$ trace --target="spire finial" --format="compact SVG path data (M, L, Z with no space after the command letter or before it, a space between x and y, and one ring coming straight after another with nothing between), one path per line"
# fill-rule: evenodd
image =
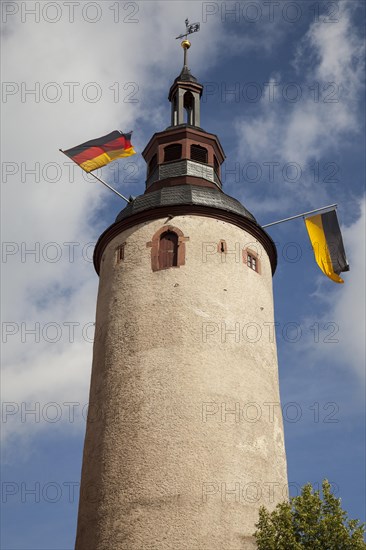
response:
M184 67L187 67L188 69L187 58L187 52L191 45L190 41L186 39L181 42L181 45L184 51Z
M176 37L176 39L179 39L184 38L184 39L181 43L181 45L184 50L184 67L187 67L187 50L191 47L191 43L187 38L188 35L199 31L200 29L200 23L196 23L190 24L188 18L185 21L186 28L186 32Z

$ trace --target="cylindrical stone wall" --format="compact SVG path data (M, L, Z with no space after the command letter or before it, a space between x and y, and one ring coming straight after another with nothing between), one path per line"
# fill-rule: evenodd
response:
M109 243L102 257L97 312L89 411L84 451L76 550L243 550L255 548L253 535L260 505L271 508L288 496L283 427L279 398L278 367L275 341L271 267L267 254L261 244L242 229L226 221L195 215L181 215L170 219L150 220L123 231ZM152 237L166 225L178 229L184 234L185 262L182 266L152 271ZM248 268L243 248L259 253L260 273ZM124 245L123 254L117 253L119 245Z

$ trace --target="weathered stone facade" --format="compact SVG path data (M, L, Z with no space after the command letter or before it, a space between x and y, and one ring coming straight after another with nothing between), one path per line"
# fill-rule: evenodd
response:
M252 536L260 504L271 508L286 497L287 485L283 427L279 399L276 345L273 330L272 267L264 247L249 233L233 224L214 218L189 214L147 221L124 230L110 241L102 254L90 399L91 405L85 442L76 550L247 550L255 548ZM152 238L165 224L178 228L185 237L185 265L157 271L152 270ZM260 273L253 271L243 260L248 249L256 252L260 261ZM117 262L116 249L124 243L124 259Z
M255 546L253 535L260 505L271 508L288 497L283 425L280 405L272 288L277 255L274 243L248 210L237 200L221 191L221 168L225 155L218 137L200 128L200 99L203 88L191 74L186 64L189 41L183 40L185 66L170 89L169 98L172 104L172 126L153 135L142 154L147 164L146 192L130 201L97 242L93 263L100 276L89 409L84 451L76 550L253 550Z

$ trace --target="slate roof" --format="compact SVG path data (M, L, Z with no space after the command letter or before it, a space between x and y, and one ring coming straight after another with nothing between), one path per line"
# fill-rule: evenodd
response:
M238 214L255 222L256 221L253 215L237 200L216 189L207 187L189 185L185 185L166 187L138 196L121 211L116 218L116 223L135 214L147 210L170 205L196 205L210 207L220 209Z
M187 81L194 82L198 82L197 78L193 76L187 66L183 66L182 70L180 74L174 81L174 83L181 81Z

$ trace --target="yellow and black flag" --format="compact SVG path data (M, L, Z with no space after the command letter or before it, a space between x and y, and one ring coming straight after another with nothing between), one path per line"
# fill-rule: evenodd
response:
M87 142L62 152L69 157L85 171L90 172L102 167L118 158L128 157L136 153L131 143L131 133L125 134L117 130L107 135Z
M333 210L328 212L309 217L305 219L306 226L313 249L316 262L322 271L332 280L338 283L344 283L343 279L339 276L341 272L349 271L349 265L346 258L342 237L337 217L336 211Z

